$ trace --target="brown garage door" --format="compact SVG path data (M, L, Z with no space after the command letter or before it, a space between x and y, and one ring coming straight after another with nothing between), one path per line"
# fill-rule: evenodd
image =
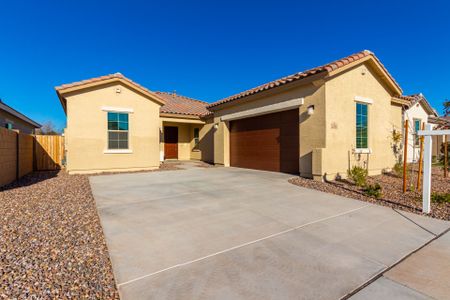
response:
M230 166L296 174L299 172L299 113L297 109L239 120L230 122Z

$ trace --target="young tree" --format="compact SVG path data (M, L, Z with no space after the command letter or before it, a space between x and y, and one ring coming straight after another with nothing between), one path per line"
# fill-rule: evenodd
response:
M444 108L444 116L449 116L450 114L450 100L446 99L443 104Z
M40 129L41 134L46 135L58 135L60 134L60 130L58 130L52 121L48 121L44 123Z

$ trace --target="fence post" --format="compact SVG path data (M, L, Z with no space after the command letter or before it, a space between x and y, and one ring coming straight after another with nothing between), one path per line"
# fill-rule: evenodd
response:
M423 157L424 161L423 182L423 207L422 211L428 214L431 210L430 202L431 194L431 189L432 157L432 139L431 135L424 135L424 153ZM432 131L432 124L426 124L425 131Z
M420 149L419 162L419 166L417 180L417 191L420 191L421 186L420 185L421 181L421 177L423 168L423 156L424 138L423 136L419 136L420 142ZM425 128L425 123L422 123L421 129L424 130Z
M403 193L406 193L407 181L407 163L408 143L408 139L409 141L408 132L408 119L405 120L404 129L405 127L404 132L405 136L404 137L404 148L403 167Z
M444 139L443 137L444 143L444 178L447 178L448 168L448 142L447 135L444 135Z

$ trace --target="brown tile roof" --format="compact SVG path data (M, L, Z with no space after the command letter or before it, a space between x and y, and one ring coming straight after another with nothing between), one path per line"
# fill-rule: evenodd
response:
M324 72L330 72L345 66L355 61L359 60L368 56L372 56L380 65L389 77L400 90L399 86L394 79L389 73L384 66L372 52L368 50L363 50L363 51L356 53L346 57L321 66L287 76L264 84L256 87L234 95L210 104L207 108L213 107L225 103L237 100L260 92L278 87L299 80L306 78L306 77Z
M154 92L166 102L160 109L160 113L177 114L183 115L204 116L210 114L206 107L209 103L173 93L163 92Z
M443 117L430 116L428 119L429 123L438 124L437 129L446 129L450 128L450 116L441 116Z

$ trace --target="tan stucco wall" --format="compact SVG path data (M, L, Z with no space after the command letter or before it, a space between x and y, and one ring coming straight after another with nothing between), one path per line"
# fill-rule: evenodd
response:
M391 100L392 95L377 78L373 70L368 65L359 65L325 82L326 104L326 148L322 149L321 174L326 174L332 179L338 174L345 177L348 169L354 165L368 166L370 174L379 174L383 169L392 167L395 163L395 157L392 150L392 129L401 130L402 111L400 106L392 105ZM368 146L373 152L369 155L364 154L358 155L351 154L355 146L356 126L356 105L355 96L373 99L373 104L368 104Z
M159 167L159 130L160 126L159 111L160 105L119 83L113 83L105 86L94 88L66 96L67 102L67 127L66 131L67 159L67 170L71 173L79 173L109 171L150 169ZM133 152L116 154L104 153L107 148L107 112L101 109L106 106L120 108L133 109L133 113L129 113L129 147ZM121 93L116 93L117 88L121 88Z
M206 162L213 163L214 163L214 151L215 147L214 142L214 118L211 117L206 120L205 121L205 125L202 126L200 130L200 146L199 146L201 153L201 160Z
M300 155L299 159L300 165L300 173L303 176L311 176L312 164L312 149L325 146L325 113L324 100L325 94L323 86L319 86L309 83L310 84L292 86L276 92L259 94L248 102L237 105L230 105L229 107L216 111L214 115L214 123L218 124L218 128L214 132L214 163L229 166L229 126L228 122L223 122L220 118L225 115L272 104L285 102L293 99L304 98L304 104L299 107L299 117L300 123L299 128L300 142L299 149ZM308 106L315 105L315 113L309 117L306 112Z
M30 134L34 133L34 127L32 126L28 123L5 111L1 110L0 111L0 127L5 128L6 123L11 122L13 122L13 129L19 130L19 131L23 133Z

